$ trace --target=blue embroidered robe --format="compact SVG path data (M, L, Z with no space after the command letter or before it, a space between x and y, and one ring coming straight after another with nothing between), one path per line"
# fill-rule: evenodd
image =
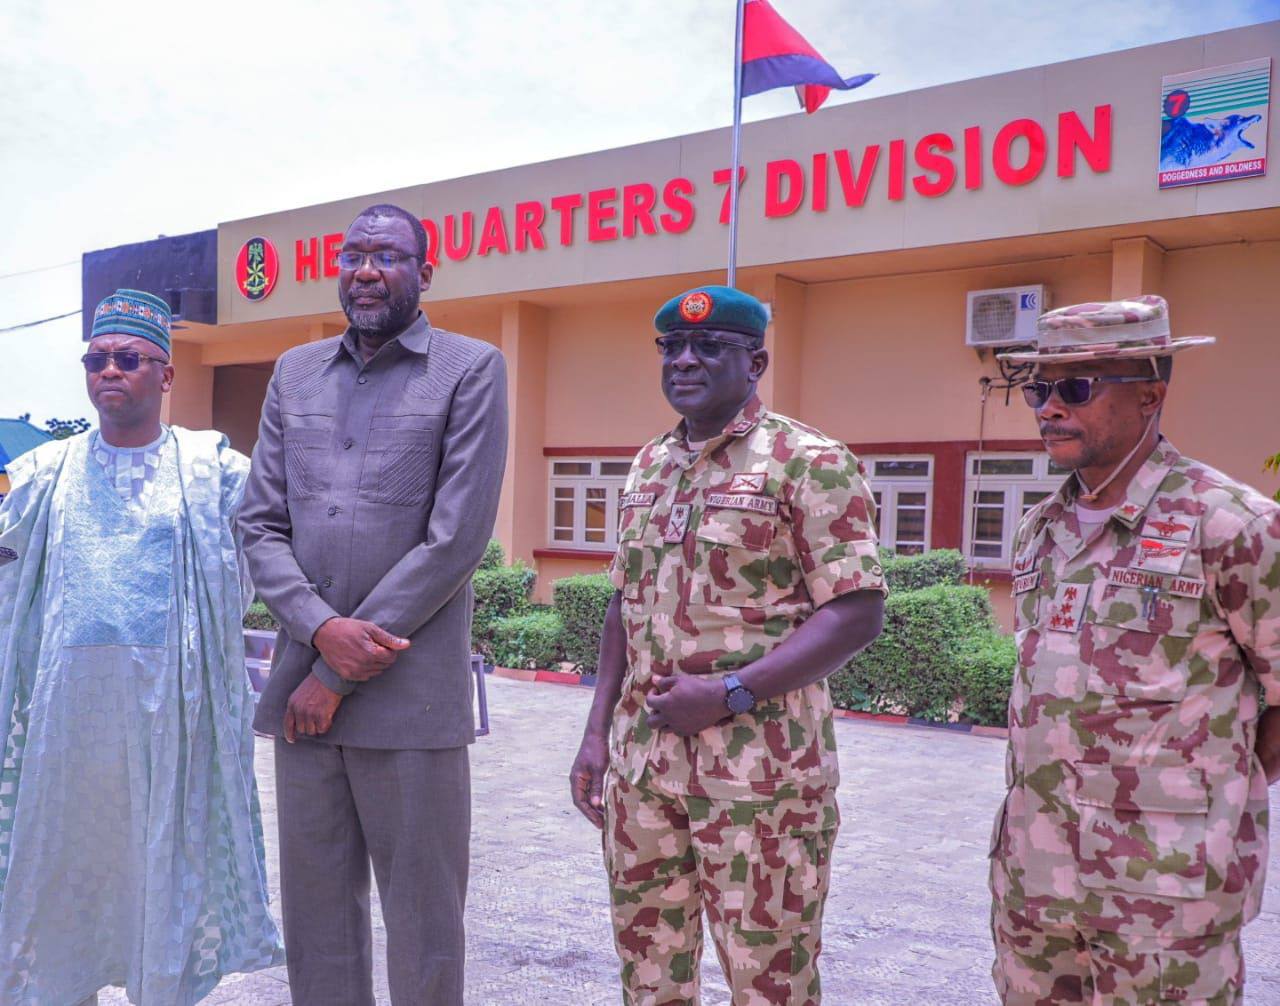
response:
M111 984L124 985L131 1001L142 1006L185 1006L199 1001L225 974L262 969L282 961L278 934L268 910L263 838L253 769L252 700L245 672L241 620L245 604L232 531L249 464L219 434L173 428L164 445L160 473L142 513L125 504L90 451L92 433L42 446L11 465L12 490L0 508L0 937L0 1002L14 1006L65 1006Z

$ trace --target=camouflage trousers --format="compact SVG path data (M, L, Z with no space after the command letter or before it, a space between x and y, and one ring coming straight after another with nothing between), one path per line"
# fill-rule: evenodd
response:
M821 949L821 920L830 878L830 856L840 820L832 789L764 801L720 801L663 792L647 775L638 787L610 773L605 788L604 858L610 886L615 943L622 962L623 1002L628 1006L698 1006L704 910L721 965L731 988L733 1006L818 1006L822 998L817 964Z
M1144 1006L1167 1003L1182 1006L1235 1006L1243 1001L1244 966L1239 929L1206 937L1187 938L1129 936L1103 931L1037 925L1018 913L993 906L992 925L996 954L992 977L1004 1006L1057 1006L1061 1004L1088 1004L1092 1006Z

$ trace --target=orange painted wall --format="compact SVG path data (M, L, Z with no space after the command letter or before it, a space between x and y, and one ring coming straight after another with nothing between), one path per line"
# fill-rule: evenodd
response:
M1167 436L1184 452L1270 494L1280 487L1280 478L1262 471L1263 458L1280 450L1280 354L1276 335L1280 319L1280 241L1251 244L1236 244L1169 252L1164 257L1161 293L1168 298L1175 335L1210 334L1219 338L1216 346L1187 350L1177 356L1163 428Z

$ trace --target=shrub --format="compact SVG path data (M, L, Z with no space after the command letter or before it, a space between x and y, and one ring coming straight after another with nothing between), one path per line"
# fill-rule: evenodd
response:
M961 667L965 719L986 726L1007 726L1008 706L1012 684L1017 662L1017 650L1013 637L993 632L971 639L958 655Z
M501 543L495 539L491 539L486 546L480 563L478 567L479 570L489 570L502 568L505 564L506 560L505 552Z
M279 631L279 623L270 612L264 603L259 600L255 600L243 618L243 627L246 629Z
M980 587L941 584L891 595L886 602L883 634L829 680L833 698L837 706L879 712L894 712L946 722L964 687L960 653L972 639L988 637L995 629L988 594Z
M596 672L601 637L607 609L615 591L606 574L583 574L558 580L553 585L554 607L564 625L564 657L583 673Z
M495 619L491 629L493 658L497 665L514 668L547 668L559 662L564 627L559 615L552 611L538 611Z
M494 624L499 619L528 613L530 604L529 597L537 573L520 562L513 565L477 570L472 580L474 603L472 623L472 650L492 658L492 632Z
M937 549L920 555L902 556L882 553L882 564L887 582L891 592L916 590L939 584L961 584L967 572L967 565L962 553L954 549Z

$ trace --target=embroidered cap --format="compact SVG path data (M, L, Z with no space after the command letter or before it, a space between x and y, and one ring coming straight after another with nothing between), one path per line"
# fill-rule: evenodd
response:
M111 334L133 336L149 340L169 354L171 350L171 313L166 301L147 292L127 289L119 289L100 302L95 311L90 338Z
M728 286L709 285L695 288L670 299L657 313L654 320L655 329L664 334L680 330L714 330L735 332L763 338L769 321L769 310L755 297Z
M1193 346L1213 344L1216 340L1212 335L1171 338L1168 307L1164 298L1154 295L1142 295L1132 299L1109 302L1093 302L1069 306L1047 312L1038 319L1035 348L1000 353L999 358L1016 363L1045 363L1140 357L1163 357Z

